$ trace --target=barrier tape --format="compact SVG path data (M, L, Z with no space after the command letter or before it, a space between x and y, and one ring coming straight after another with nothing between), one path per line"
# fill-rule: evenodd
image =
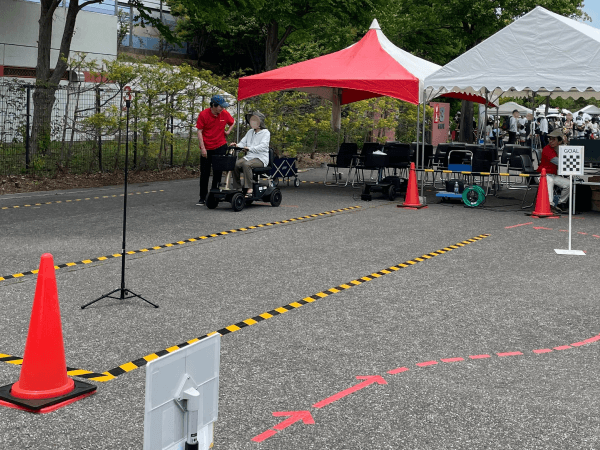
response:
M423 169L417 169L415 170L430 173L457 173L469 175L484 175L488 176L492 175L507 176L517 176L517 174L503 173L481 172L459 171L445 170ZM540 175L530 174L519 174L518 176L528 177L530 176L534 177Z
M489 234L483 234L444 248L370 274L340 285L293 302L239 322L182 343L126 363L102 373L100 376L87 375L84 377L96 381L108 381L123 374L144 366L149 362L217 333L223 336L286 313L318 300L395 272L401 269L423 262L451 251L479 241L490 236Z
M129 251L126 252L127 255L149 252L182 245L194 242L244 231L288 223L300 221L333 214L341 212L359 209L362 206L352 206L335 210L289 219L235 229L198 237L152 247ZM81 261L65 263L54 266L55 270L80 265L85 265L97 262L122 257L121 253L87 259ZM1 276L0 281L24 277L38 273L37 269L9 275Z
M101 199L121 197L125 196L123 194L117 195L113 195L99 196L84 198L74 199L53 201L40 203L27 204L21 205L9 206L1 207L2 210L24 208L28 207L41 206L53 204L70 203L84 201L88 201L94 199ZM164 192L164 190L154 190L152 191L147 191L130 193L127 195L136 195L154 193L160 192Z

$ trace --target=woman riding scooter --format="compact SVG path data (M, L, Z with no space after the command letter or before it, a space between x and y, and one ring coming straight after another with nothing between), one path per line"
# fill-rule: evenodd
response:
M258 111L246 115L246 122L252 127L239 143L233 143L230 145L247 150L245 156L237 161L233 172L233 188L239 190L241 186L240 174L243 170L244 176L244 189L246 198L253 198L252 167L266 167L269 163L269 155L270 133L264 124L265 116Z

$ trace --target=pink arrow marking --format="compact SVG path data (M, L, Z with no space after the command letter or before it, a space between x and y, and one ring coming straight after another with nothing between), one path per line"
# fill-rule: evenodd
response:
M273 428L280 431L301 420L306 424L315 424L314 419L309 411L304 410L302 411L276 412L273 412L273 416L278 417L285 417L289 416L289 418L274 426Z
M543 226L539 226L537 227L533 227L533 229L538 230L552 230L552 228L542 227Z
M507 229L523 226L529 225L533 224L533 222L529 222L527 223L523 223L511 226L508 226L504 228Z
M274 430L280 431L299 421L303 421L305 425L306 424L315 424L314 419L309 411L305 410L301 411L273 412L273 416L278 417L285 417L289 416L289 418L281 422L273 427L275 429L270 429L250 439L255 442L262 442L276 434L278 432Z
M366 381L364 381L323 400L311 405L316 408L321 408L330 404L344 397L360 390L374 383L383 384L387 384L384 378L378 375L373 376L357 376L356 378L360 380L362 379Z

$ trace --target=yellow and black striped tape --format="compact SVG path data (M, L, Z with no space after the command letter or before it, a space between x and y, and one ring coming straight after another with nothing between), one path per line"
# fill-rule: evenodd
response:
M242 231L246 231L266 227L300 221L333 214L341 212L353 210L361 208L361 206L352 206L335 210L289 219L235 229L198 237L183 240L172 243L137 250L127 251L126 254L131 255L153 251L182 245L215 237L222 236ZM60 264L54 266L56 270L79 265L83 265L115 258L121 257L121 253L87 259L80 261ZM0 282L6 280L18 278L39 273L37 269L3 276L0 277Z
M96 381L108 381L118 376L144 366L150 361L187 346L216 333L223 336L272 318L331 295L375 279L395 272L440 255L486 238L490 234L483 234L475 237L413 259L362 277L304 298L274 309L199 337L143 357L126 363L105 372L99 376L88 375L84 377Z
M446 253L453 250L481 240L491 235L483 234L470 239L466 240L444 248L387 268L315 294L274 309L199 337L126 363L102 373L97 373L80 369L67 368L68 375L100 382L109 381L123 374L144 366L150 361L187 346L214 334L218 333L223 336L272 318L331 295L397 271ZM16 365L22 365L22 358L5 354L0 354L0 361Z
M41 206L53 204L73 203L74 202L86 201L100 199L122 197L125 195L123 194L117 195L110 195L90 197L77 199L73 199L53 201L40 203L36 203L20 205L1 207L2 210L24 208L28 207ZM164 192L164 190L153 190L149 191L129 193L128 195L136 195L154 193L160 192Z
M67 367L67 375L74 376L82 378L93 379L97 380L105 375L85 370ZM22 365L23 359L20 357L0 353L0 362L3 362L14 365ZM109 381L107 379L102 381Z
M457 173L469 175L483 175L487 176L491 175L508 176L512 176L510 173L501 173L481 172L459 171L445 170L423 169L416 169L419 171L423 171L427 173L447 173L445 174ZM538 175L520 174L518 176L536 176ZM517 176L516 173L514 176Z

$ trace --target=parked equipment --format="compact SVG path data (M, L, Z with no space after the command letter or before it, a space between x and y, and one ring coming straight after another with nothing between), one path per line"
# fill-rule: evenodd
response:
M274 152L272 148L269 149L269 166L252 169L253 179L253 192L250 198L246 196L243 190L233 189L232 184L233 170L240 154L244 150L237 147L230 147L225 155L217 155L213 156L213 169L219 171L227 172L226 181L220 184L219 188L210 190L206 198L206 206L210 209L215 209L220 202L229 202L235 212L241 211L245 206L249 206L255 201L260 201L270 203L275 207L280 206L282 199L282 195L280 190L275 186L272 175L273 159Z

